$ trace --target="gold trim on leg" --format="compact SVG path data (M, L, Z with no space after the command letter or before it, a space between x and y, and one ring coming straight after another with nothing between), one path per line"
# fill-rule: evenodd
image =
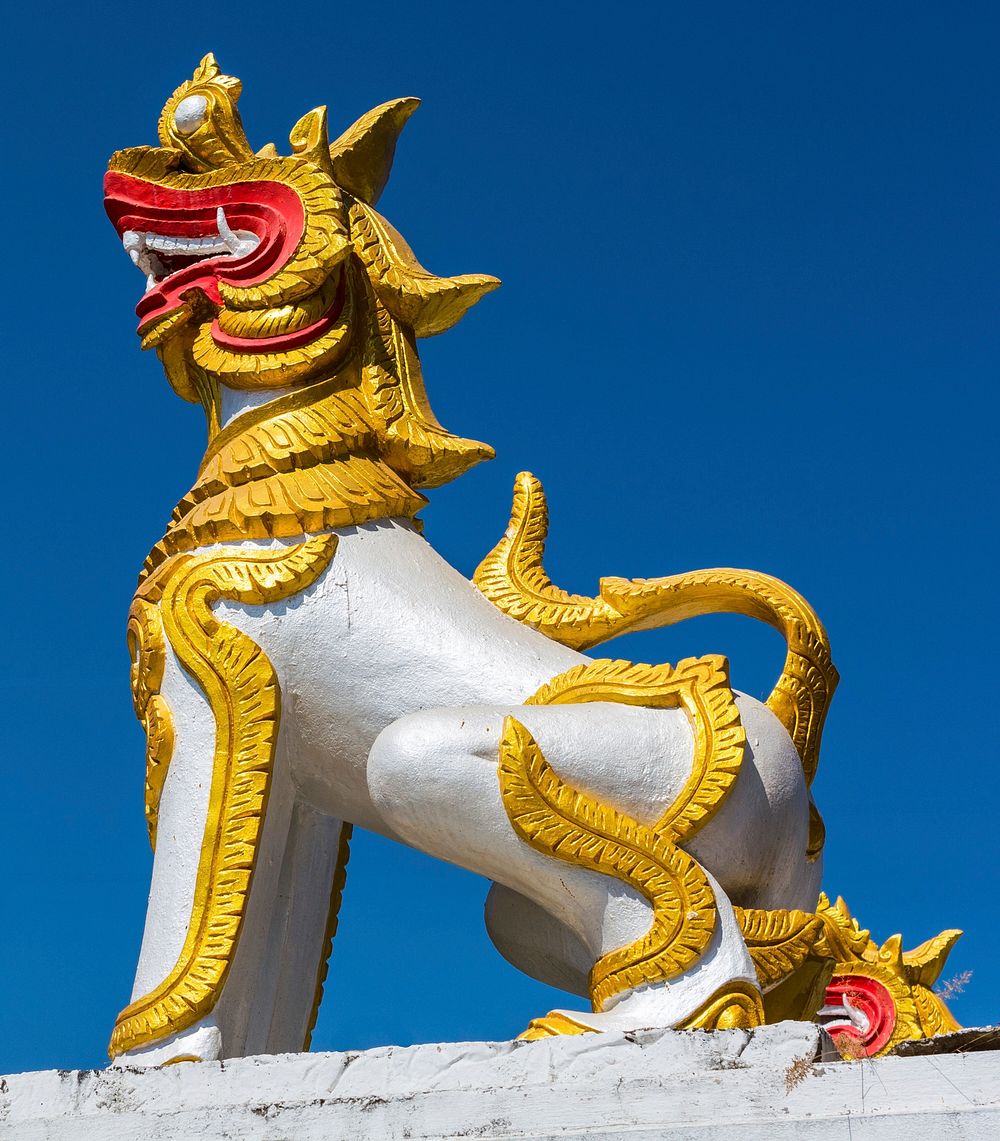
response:
M593 1028L578 1021L559 1011L552 1011L548 1015L531 1020L527 1028L517 1037L516 1041L533 1041L551 1037L573 1035L594 1032Z
M763 1001L759 989L749 982L734 981L726 984L713 993L689 1018L679 1025L677 1029L702 1029L707 1030L750 1029L763 1025L765 1020Z
M648 899L654 909L650 931L638 941L602 956L591 970L590 993L593 1010L602 1011L610 998L630 989L677 977L696 964L706 951L717 921L717 907L711 885L702 867L678 845L695 834L716 812L738 776L746 739L729 683L726 659L709 656L680 662L676 667L640 665L622 661L598 661L573 668L544 686L525 704L548 705L606 701L658 708L682 707L691 723L696 745L691 774L677 799L656 823L649 827L573 788L554 773L528 729L513 717L506 718L500 748L499 778L504 805L516 833L539 851L626 882Z
M153 601L158 601L166 635L177 658L205 694L215 719L216 733L209 804L190 919L183 948L172 971L153 991L130 1004L119 1016L108 1049L112 1057L188 1028L214 1007L234 955L249 894L266 804L280 718L280 693L276 673L263 651L249 636L217 619L212 607L222 599L248 604L265 604L289 598L316 581L331 560L338 540L327 533L281 549L219 548L198 556L181 556L158 580Z
M350 843L353 827L350 823L342 822L338 848L337 861L332 884L327 921L325 929L323 948L318 969L313 1004L302 1048L303 1052L311 1048L312 1037L317 1021L329 968L329 962L339 921L339 912L346 883L347 871L350 855Z

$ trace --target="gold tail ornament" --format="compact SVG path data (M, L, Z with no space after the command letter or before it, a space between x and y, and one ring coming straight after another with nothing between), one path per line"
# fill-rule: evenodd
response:
M516 477L511 518L505 535L477 568L473 582L504 613L575 649L585 650L622 634L668 626L693 617L715 613L736 613L768 623L782 634L788 647L784 667L766 703L787 729L802 762L807 783L811 785L817 769L823 725L839 676L831 657L828 636L816 613L800 594L777 578L748 570L716 568L651 579L602 578L597 597L570 594L553 585L544 569L544 547L548 531L548 511L542 484L531 473L523 472ZM816 807L810 803L809 859L816 860L824 845L824 827Z

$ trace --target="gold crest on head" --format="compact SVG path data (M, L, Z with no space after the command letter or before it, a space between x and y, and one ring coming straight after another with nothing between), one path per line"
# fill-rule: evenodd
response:
M222 73L213 55L209 53L202 60L191 79L180 85L166 102L159 119L158 133L161 146L179 151L183 156L183 164L190 171L200 173L218 169L229 164L251 161L254 155L246 137L237 107L242 85L238 79Z

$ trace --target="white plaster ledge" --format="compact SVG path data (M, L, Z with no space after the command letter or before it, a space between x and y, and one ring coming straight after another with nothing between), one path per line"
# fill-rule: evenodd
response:
M0 1138L25 1141L389 1141L472 1138L591 1139L595 1141L706 1141L711 1138L912 1141L984 1141L1000 1137L1000 1052L956 1053L852 1063L826 1060L825 1036L812 1024L786 1023L754 1031L605 1033L527 1043L458 1043L382 1048L363 1052L265 1056L217 1063L183 1064L159 1070L44 1071L0 1078Z

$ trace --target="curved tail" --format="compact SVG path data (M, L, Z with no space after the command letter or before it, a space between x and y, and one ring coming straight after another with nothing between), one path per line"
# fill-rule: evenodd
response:
M716 568L652 579L603 578L596 598L570 594L553 585L543 568L544 546L548 529L548 510L541 482L525 471L516 477L511 519L505 535L479 566L472 581L488 599L510 616L575 649L585 650L622 634L672 625L689 618L712 613L736 613L765 622L779 631L788 646L784 667L766 703L787 729L802 762L806 783L811 784L816 772L825 717L839 678L831 657L828 636L815 611L799 593L775 577L742 569ZM815 806L811 805L808 854L814 860L823 847L824 828Z

